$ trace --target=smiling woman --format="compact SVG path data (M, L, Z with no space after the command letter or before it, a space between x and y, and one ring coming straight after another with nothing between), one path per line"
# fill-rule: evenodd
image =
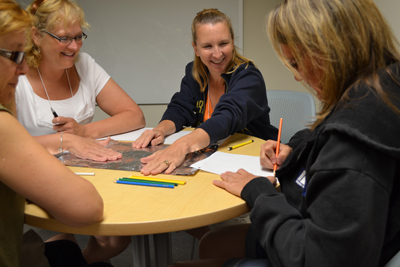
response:
M194 61L186 65L185 76L182 80L180 92L175 93L158 126L152 130L146 131L132 144L137 148L161 144L166 136L180 130L185 126L198 127L193 132L179 139L172 145L142 160L146 164L141 171L146 175L159 173L163 171L170 173L183 162L186 154L203 148L236 132L241 132L264 139L277 139L277 129L270 125L268 104L265 85L262 75L251 60L244 57L238 53L234 44L234 35L230 19L221 11L214 9L205 9L196 15L191 25L192 37L192 44L195 54Z
M26 77L21 77L16 97L18 115L18 119L36 139L53 153L58 152L49 145L53 139L60 139L60 133L64 132L63 138L66 143L70 139L75 139L71 135L94 139L137 129L145 125L144 117L140 108L110 76L87 53L79 53L87 36L84 32L88 27L83 10L75 1L61 0L49 0L45 1L37 0L26 9L34 16L34 27L28 32L27 41L27 60L30 70ZM83 157L101 160L114 159L120 155L114 152L108 151L93 142L88 146L90 153L83 152L75 142L70 140L72 152ZM96 104L109 115L107 119L91 123L94 114Z
M16 94L17 118L32 136L52 154L60 153L66 150L79 157L100 161L115 160L122 157L122 154L105 147L109 142L111 138L101 141L94 140L98 138L130 131L144 127L145 123L144 117L140 108L91 56L80 51L87 36L83 30L89 27L82 9L74 0L36 0L26 9L34 18L34 25L27 34L27 43L26 54L29 71L25 76L20 76ZM130 237L98 237L91 238L83 253L88 263L107 260L123 251L130 242ZM111 117L92 123L96 104Z
M230 19L221 11L214 9L205 9L196 15L192 23L192 44L195 54L194 61L186 65L185 76L182 80L180 92L175 93L158 126L151 130L145 131L133 144L134 149L163 143L166 136L180 130L185 126L197 127L191 133L179 139L166 149L160 150L148 157L140 159L146 164L140 171L145 175L154 175L164 171L168 174L182 164L186 154L202 149L237 132L248 134L264 139L277 139L277 129L270 124L268 104L264 79L252 61L240 55L234 45L234 35ZM190 232L199 239L209 229L206 227Z
M192 44L196 55L206 67L209 72L209 82L211 83L224 85L223 81L217 82L217 81L222 79L221 74L227 71L228 66L232 60L232 56L234 47L234 41L230 33L228 23L218 23L214 24L200 24L196 26L196 33L197 37L196 41Z

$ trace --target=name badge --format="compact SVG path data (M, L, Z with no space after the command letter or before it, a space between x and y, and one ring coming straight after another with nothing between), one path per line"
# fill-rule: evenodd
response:
M296 180L296 184L302 188L303 190L302 196L303 195L304 197L306 194L307 181L306 180L306 171L303 167L300 171Z

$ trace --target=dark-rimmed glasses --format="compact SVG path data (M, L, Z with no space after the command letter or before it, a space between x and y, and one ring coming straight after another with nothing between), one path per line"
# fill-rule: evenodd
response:
M25 56L25 52L17 51L11 51L3 49L0 49L0 54L1 56L6 58L14 62L19 65L23 62Z
M87 39L88 36L84 33L81 34L81 35L74 37L59 37L45 30L41 30L44 32L48 34L59 41L60 42L64 44L70 44L74 40L78 43L82 42L83 40Z

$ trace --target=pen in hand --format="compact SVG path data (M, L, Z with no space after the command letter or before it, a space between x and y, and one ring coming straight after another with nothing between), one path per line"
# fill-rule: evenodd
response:
M282 123L283 119L281 118L280 117L280 121L279 125L277 141L276 152L276 163L274 164L273 173L276 179L275 186L275 187L280 193L280 183L278 179L275 174L277 169L277 158L279 154L280 148L280 143L282 127Z
M56 117L57 119L58 115L52 108L51 106L50 108L52 113L55 119Z

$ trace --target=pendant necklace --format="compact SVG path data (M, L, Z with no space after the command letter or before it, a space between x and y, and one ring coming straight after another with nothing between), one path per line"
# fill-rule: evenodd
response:
M39 68L37 68L38 73L44 89L50 106L51 111L55 118L58 117L57 113L55 111L52 107L50 99L46 88L43 81L41 74L39 70ZM72 98L73 96L72 88L71 86L68 73L67 70L68 69L65 69L70 90Z

